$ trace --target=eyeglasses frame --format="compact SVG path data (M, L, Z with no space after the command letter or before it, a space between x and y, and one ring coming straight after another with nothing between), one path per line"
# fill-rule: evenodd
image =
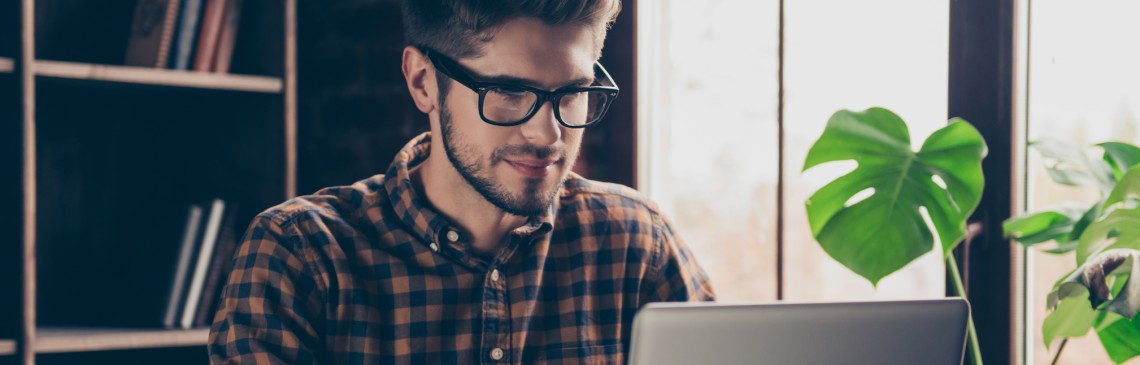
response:
M546 102L551 102L556 119L560 124L568 128L583 128L597 124L602 120L617 97L620 90L608 72L599 62L595 62L595 72L604 78L596 80L603 85L586 87L574 86L563 87L553 91L549 91L521 84L486 82L477 81L471 72L454 60L428 47L420 46L415 48L420 49L440 72L475 92L479 95L479 113L482 120L488 124L506 127L521 125L529 121ZM526 90L535 94L537 98L526 116L517 121L506 123L502 123L491 120L484 113L483 106L487 92L496 87L502 87ZM570 94L590 91L599 91L605 93L608 97L599 117L595 120L581 125L572 125L563 121L558 104L563 96Z

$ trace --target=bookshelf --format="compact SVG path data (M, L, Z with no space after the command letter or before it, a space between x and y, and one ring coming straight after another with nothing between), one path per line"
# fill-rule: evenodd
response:
M50 61L36 61L35 72L36 77L48 77L114 83L127 83L145 85L239 91L273 94L280 94L284 89L282 79L277 77L219 74L208 74L160 69ZM0 63L0 70L4 67Z
M134 329L110 328L63 328L48 327L39 329L35 352L42 354L153 348L196 346L205 344L209 333L209 329L175 330ZM0 356L16 354L16 340L0 340Z
M0 340L0 356L10 355L14 355L16 352L16 340Z
M0 232L19 232L0 239L15 243L0 245L0 364L106 363L203 363L209 328L173 330L138 323L136 307L146 304L145 294L130 290L139 278L156 251L177 244L187 205L215 197L236 203L239 230L258 212L296 194L296 0L243 0L231 66L226 74L124 66L136 1L68 0L20 0L0 2L0 120L15 122L0 124L0 216L18 216L0 223Z
M36 347L36 353L59 353L132 349L198 346L206 343L210 330L205 328L188 330L121 329L111 328L57 328L49 327L39 329Z

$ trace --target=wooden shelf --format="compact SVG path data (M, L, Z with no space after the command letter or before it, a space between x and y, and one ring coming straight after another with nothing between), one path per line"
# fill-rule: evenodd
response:
M230 74L123 65L138 11L153 10L130 1L78 0L0 0L0 138L0 146L12 147L0 154L0 169L6 177L23 171L23 179L0 179L0 203L22 202L22 219L0 221L0 232L26 228L19 245L0 245L0 277L15 277L17 285L0 285L4 331L0 331L0 364L25 365L67 363L155 363L175 365L207 363L208 328L174 330L143 325L112 301L97 301L77 310L71 298L131 295L148 284L146 268L133 265L148 244L145 240L119 240L105 201L132 193L106 177L109 172L126 174L133 185L178 178L177 193L152 202L134 198L111 213L131 212L137 206L170 206L173 230L185 201L212 195L250 202L239 214L251 216L257 206L269 206L295 195L298 151L297 78L297 0L243 1L241 14L226 14L225 19L237 22L240 36L234 38ZM154 225L140 230L164 235L166 218L153 217ZM71 237L87 237L109 243L95 250ZM75 252L98 257L98 265L78 264ZM233 176L256 182L257 189L215 176ZM69 194L40 193L23 200L26 191L52 192L61 187ZM164 8L165 15L179 19L184 9ZM203 142L211 146L203 152L192 150Z
M16 352L16 344L15 340L5 339L0 339L0 356L10 355L14 355Z
M282 79L274 77L222 74L149 68L91 64L40 60L36 62L35 71L37 76L68 79L85 80L164 86L253 92L260 93L279 94L284 91Z
M83 328L49 328L38 328L35 349L35 353L64 353L94 351L151 348L160 348L194 346L203 346L208 342L209 328L186 330L141 329ZM12 346L14 352L14 342Z
M14 63L13 59L4 57L0 57L0 73L12 73L14 70Z

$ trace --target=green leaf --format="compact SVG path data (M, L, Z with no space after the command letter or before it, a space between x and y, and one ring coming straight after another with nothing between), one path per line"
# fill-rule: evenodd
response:
M1079 237L1079 244L1076 252L1078 265L1082 264L1091 256L1099 252L1114 248L1123 248L1140 249L1140 198L1140 166L1136 166L1127 171L1101 204L1102 213Z
M1130 320L1110 312L1101 312L1102 324L1096 326L1098 337L1109 356L1116 364L1120 364L1140 355L1140 315Z
M886 109L872 108L862 112L842 110L832 115L824 132L808 152L803 170L828 162L854 160L858 165L856 169L826 185L813 194L805 204L813 234L827 254L876 285L880 279L901 268L933 248L934 236L920 212L921 207L926 209L945 254L966 236L965 221L978 204L984 183L980 162L986 153L986 146L977 130L966 122L957 119L931 135L916 154L912 149L908 130L901 118ZM871 196L852 204L847 203L862 191L871 191ZM935 181L936 176L945 187Z
M1103 192L1109 191L1112 187L1113 182L1111 168L1103 161L1089 158L1082 148L1066 141L1054 139L1042 139L1029 144L1042 154L1047 171L1055 182L1066 185L1077 186L1095 186Z
M1102 206L1102 210L1106 209L1119 203L1124 203L1130 201L1140 200L1140 166L1136 166L1127 170L1127 171L1116 184L1108 196L1104 201Z
M1042 326L1042 334L1046 347L1050 346L1054 339L1060 338L1079 337L1086 335L1096 320L1097 314L1091 306L1085 296L1079 295L1083 292L1087 294L1087 290L1076 290L1072 295L1062 298L1053 310L1046 317Z
M1078 239L1099 214L1101 205L1097 203L1080 213L1080 208L1069 206L1062 206L1043 211L1009 219L1003 225L1003 231L1005 236L1012 239L1025 246L1032 246L1052 240L1058 242L1055 248L1041 250L1053 254L1062 254L1074 251L1079 245Z
M1089 262L1100 266L1097 272L1102 273L1105 277L1103 282L1090 282L1090 291L1098 295L1094 298L1093 305L1102 305L1097 301L1107 301L1101 309L1122 315L1127 318L1134 318L1140 310L1140 250L1116 249L1102 253ZM1086 276L1095 280L1095 276L1086 272ZM1138 277L1132 278L1134 272ZM1106 293L1108 297L1101 297Z
M1118 180L1123 176L1125 172L1135 165L1140 164L1140 148L1129 144L1117 142L1105 142L1097 145L1104 149L1103 159L1112 169L1115 179Z
M1066 241L1064 242L1058 242L1057 246L1051 249L1046 249L1041 251L1052 254L1063 254L1071 252L1077 249L1079 242L1077 241Z
M1083 297L1093 309L1113 312L1127 318L1133 318L1140 310L1140 277L1133 278L1134 273L1140 276L1140 250L1128 249L1112 249L1095 255L1061 281L1049 295L1047 299L1051 306L1058 302L1073 297Z
M1140 249L1140 208L1136 207L1119 206L1108 209L1104 215L1093 222L1080 238L1076 253L1077 265L1083 265L1091 257L1104 251L1117 248Z
M1048 210L1009 219L1003 223L1003 231L1005 236L1027 246L1031 246L1043 242L1061 239L1068 236L1074 226L1080 219L1083 213L1075 208L1058 208L1053 210Z
M1079 244L1078 240L1092 223L1093 223L1100 214L1103 203L1099 202L1088 208L1079 221L1075 223L1072 230L1065 239L1069 241L1064 244L1067 246L1071 246L1073 248L1065 252L1073 251Z

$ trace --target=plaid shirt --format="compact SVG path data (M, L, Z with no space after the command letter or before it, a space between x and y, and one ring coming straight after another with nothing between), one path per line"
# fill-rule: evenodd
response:
M485 259L473 252L468 239L414 189L407 169L424 161L429 153L430 135L426 133L407 144L386 173L347 186L324 189L312 195L295 198L259 214L243 237L209 337L211 363L356 364L621 364L626 356L634 315L643 304L656 301L706 301L715 299L709 280L656 206L633 190L623 186L594 182L572 174L564 184L559 199L545 215L533 217L509 234L493 258Z

